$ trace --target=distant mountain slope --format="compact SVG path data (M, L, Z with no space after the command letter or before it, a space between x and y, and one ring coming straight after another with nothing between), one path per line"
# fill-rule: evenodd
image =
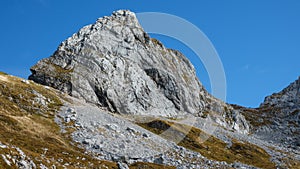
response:
M300 77L297 80L281 91L265 98L264 102L256 109L242 109L245 111L243 113L252 125L253 131L255 135L264 140L281 145L295 149L299 150L300 142Z

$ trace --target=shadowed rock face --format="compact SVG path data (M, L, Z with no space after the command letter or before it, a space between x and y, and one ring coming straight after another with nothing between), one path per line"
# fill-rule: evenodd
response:
M148 34L144 32L137 19L134 13L124 10L114 12L111 16L98 19L96 23L86 26L81 29L71 37L61 43L57 50L51 57L39 61L36 65L31 68L32 75L28 78L36 82L56 88L78 98L81 98L102 107L106 107L112 112L123 114L160 116L178 118L188 115L201 116L206 111L213 111L218 123L226 127L235 129L245 133L248 129L247 123L239 113L235 113L231 107L209 95L196 77L194 67L187 58L177 51L165 48L158 40L150 38Z

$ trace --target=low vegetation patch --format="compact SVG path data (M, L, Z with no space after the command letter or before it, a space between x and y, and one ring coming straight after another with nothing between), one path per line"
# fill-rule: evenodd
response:
M146 163L142 162L138 162L136 163L135 163L129 166L130 169L176 169L176 167L168 166L161 165L157 164Z
M163 44L158 40L154 38L151 38L152 43L154 43L156 45L161 46L159 47L163 48Z
M0 71L0 75L7 75L7 73L3 72Z
M275 108L264 106L266 107L263 107L255 109L247 108L240 106L236 105L232 105L235 109L240 110L240 111L244 116L247 121L255 128L266 125L272 124L272 120L271 122L273 116L272 114L279 110Z
M236 140L232 140L232 145L228 146L225 142L212 136L207 135L206 133L197 128L192 127L182 124L161 120L156 120L146 123L139 123L140 126L154 133L159 135L163 133L167 130L171 130L175 131L170 133L180 135L185 134L185 138L177 144L189 149L200 153L204 156L210 159L220 161L224 161L228 163L240 162L257 167L267 169L276 168L274 163L270 162L270 155L266 151L259 147L253 144L240 142ZM174 135L163 135L162 136L169 140L173 141L178 136ZM205 141L200 139L202 138L209 138Z

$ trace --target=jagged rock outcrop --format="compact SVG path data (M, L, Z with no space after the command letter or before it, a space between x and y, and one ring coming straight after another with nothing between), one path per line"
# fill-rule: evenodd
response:
M285 108L287 112L288 111L292 111L295 109L299 109L300 105L300 76L296 81L292 83L287 87L278 93L275 93L270 96L267 96L264 101L261 105L260 107L271 106L281 108Z
M277 93L272 94L271 96L267 96L264 101L259 108L254 109L244 108L237 106L235 106L241 113L245 115L247 120L251 122L252 133L261 139L265 140L269 142L278 144L285 147L290 147L295 149L299 149L300 141L299 137L300 129L300 78L281 91Z
M289 147L299 148L300 144L300 140L299 136L300 130L300 76L298 79L280 92L271 95L265 98L264 102L260 105L259 109L265 116L269 118L268 121L271 123L268 123L256 131L259 136L265 139L268 139L276 143L283 144Z
M160 116L176 118L181 118L187 115L192 115L198 117L202 116L206 112L213 112L208 114L215 117L216 121L225 127L235 129L246 134L248 130L248 126L243 116L236 112L228 105L214 98L208 94L196 77L194 67L186 57L178 51L165 48L158 40L150 38L148 34L144 32L137 19L134 13L124 10L114 12L111 16L98 19L96 23L86 26L65 41L61 43L56 52L49 58L43 59L31 68L32 75L28 78L36 82L56 88L78 98L82 98L88 102L107 108L112 112L123 114Z

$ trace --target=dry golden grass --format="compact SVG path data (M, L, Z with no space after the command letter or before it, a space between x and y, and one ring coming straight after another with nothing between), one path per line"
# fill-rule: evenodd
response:
M269 113L276 111L276 109L268 108L265 107L265 108L254 109L242 107L237 105L232 105L234 108L240 110L242 114L243 114L246 119L253 127L257 127L267 125L272 123L271 121L272 113ZM262 115L265 111L265 117L262 117ZM257 119L261 119L261 121L259 120Z
M163 45L159 40L158 40L154 38L151 38L151 41L156 45L160 46L162 49Z
M282 163L280 167L277 168L281 168L296 169L300 169L300 161L295 160L295 157L292 156L289 151L284 150L273 147L267 147L271 150L282 153L285 157L281 159Z
M285 165L284 168L295 169L300 169L300 162L295 160L288 157L284 158L281 160L283 161Z
M8 82L8 80L6 76L0 74L0 81Z
M176 167L168 166L161 165L157 164L146 163L142 162L138 162L136 163L135 163L129 166L130 169L176 169Z
M166 121L160 120L156 120L148 123L140 123L139 125L152 132L156 134L162 134L165 130L169 129L173 130L172 134L176 134L181 135L189 131L183 139L183 140L177 144L192 150L200 153L204 156L210 159L220 161L225 161L229 163L232 163L237 161L260 168L271 169L275 168L275 164L270 161L270 155L266 151L259 147L253 144L240 142L236 140L232 140L232 146L228 147L226 143L221 140L214 137L208 135L199 129L182 124ZM173 139L176 138L176 135L163 135L166 139L174 141ZM201 135L210 137L205 141L201 140Z

